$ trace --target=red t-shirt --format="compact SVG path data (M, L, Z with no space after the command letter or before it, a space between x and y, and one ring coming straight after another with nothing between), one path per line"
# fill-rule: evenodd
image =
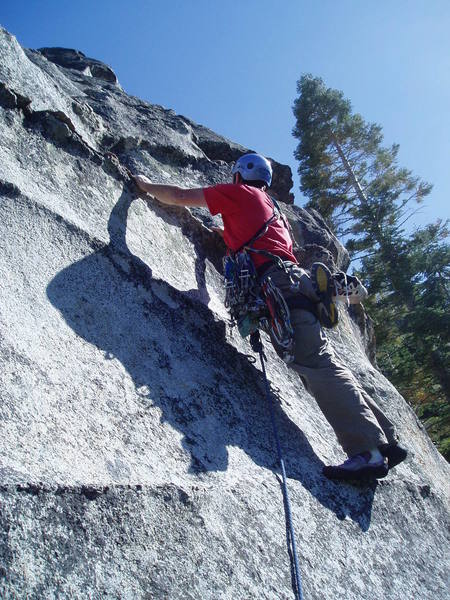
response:
M228 248L232 251L236 251L252 238L273 215L274 209L272 201L267 193L255 187L239 184L221 184L203 189L208 207L212 215L221 214L224 225L224 240ZM298 263L293 253L291 236L281 217L270 224L266 233L253 244L252 248L265 250L283 259ZM263 255L251 253L255 268L271 259Z

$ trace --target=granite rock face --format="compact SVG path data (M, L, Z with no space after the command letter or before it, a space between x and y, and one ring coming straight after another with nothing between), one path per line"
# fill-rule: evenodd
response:
M40 48L38 51L50 61L58 65L67 69L72 69L80 71L84 74L112 83L117 84L117 78L112 69L100 61L86 57L82 52L73 49L57 48Z
M224 308L221 271L222 241L210 228L216 221L205 210L168 209L156 204L149 207L138 197L124 167L145 173L154 181L199 187L229 180L232 162L246 150L186 118L126 94L110 68L71 49L24 50L9 33L0 28L0 287L1 425L0 448L0 597L7 598L251 599L285 599L294 598L275 448L260 370L246 341L230 333ZM339 328L328 334L336 351L396 424L413 456L376 485L357 487L329 482L321 476L322 463L343 460L333 433L308 393L267 344L268 372L276 398L276 414L287 470L305 597L309 600L447 598L449 470L405 401L369 361L358 320L342 308ZM349 257L318 215L292 205L290 174L284 165L275 165L282 183L273 191L284 204L307 267L318 256L345 269Z

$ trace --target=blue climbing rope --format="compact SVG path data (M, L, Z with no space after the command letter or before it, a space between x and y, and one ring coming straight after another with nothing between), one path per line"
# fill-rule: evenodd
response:
M284 461L282 454L280 441L276 424L272 395L271 395L264 362L266 358L264 354L263 347L259 331L256 331L250 335L250 342L253 350L259 354L264 378L266 397L268 403L274 436L276 444L279 462L282 474L282 485L284 504L288 526L290 548L289 548L294 565L294 579L293 584L296 600L303 600L301 573L299 567L298 557L293 524L291 507L288 490L286 473Z

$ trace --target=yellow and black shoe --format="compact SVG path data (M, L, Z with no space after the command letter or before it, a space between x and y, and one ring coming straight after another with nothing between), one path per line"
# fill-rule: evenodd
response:
M322 263L317 262L312 264L311 273L311 281L319 300L316 306L316 313L319 320L322 325L327 328L334 328L338 323L338 311L333 298L336 293L333 277L327 266Z

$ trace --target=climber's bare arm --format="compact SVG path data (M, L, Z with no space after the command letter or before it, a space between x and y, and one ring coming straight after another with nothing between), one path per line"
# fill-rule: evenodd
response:
M140 190L149 194L164 204L170 205L190 207L207 207L206 201L202 188L186 189L173 185L153 184L144 175L134 175L133 177L136 184Z

